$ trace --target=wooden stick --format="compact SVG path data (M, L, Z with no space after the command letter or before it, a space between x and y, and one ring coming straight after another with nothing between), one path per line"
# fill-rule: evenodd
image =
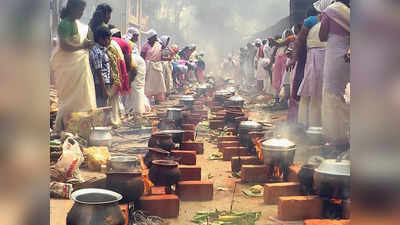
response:
M232 212L234 200L234 196L236 189L236 187L237 183L235 179L235 182L233 192L231 204L230 208L230 212Z

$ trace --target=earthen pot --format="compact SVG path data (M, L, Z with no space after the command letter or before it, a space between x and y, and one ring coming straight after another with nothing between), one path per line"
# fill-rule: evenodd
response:
M148 143L148 147L153 148L160 148L164 150L169 151L174 148L174 144L172 139L172 135L163 133L156 133L152 135Z
M144 183L141 172L112 172L108 173L107 172L106 187L108 189L120 193L123 197L120 203L125 204L125 203L134 202L139 199L139 197L143 194L144 190Z
M147 167L147 168L151 168L152 164L152 161L157 160L167 159L168 158L170 154L169 152L159 148L150 148L147 150L149 150L144 158L144 162Z
M180 179L181 173L178 167L178 163L176 161L168 160L154 160L152 163L152 167L151 167L149 172L150 180L157 186L166 186L166 191L168 194L171 193L171 187L172 185L176 185L179 181Z

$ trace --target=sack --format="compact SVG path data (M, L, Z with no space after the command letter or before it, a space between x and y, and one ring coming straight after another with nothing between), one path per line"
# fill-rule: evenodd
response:
M73 190L73 188L72 184L56 182L51 182L49 186L50 193L50 197L53 198L59 198L66 199L70 199L71 194Z
M81 164L84 160L83 154L82 154L79 143L77 141L70 137L68 137L64 142L62 149L63 151L61 156L55 165L56 170L64 175L65 179L65 182L70 183L74 183L78 182L79 183L84 181L80 174L79 168Z
M108 147L92 147L88 148L84 148L83 151L85 155L87 158L87 165L89 170L94 171L100 171L102 165L106 165L111 156L109 152Z

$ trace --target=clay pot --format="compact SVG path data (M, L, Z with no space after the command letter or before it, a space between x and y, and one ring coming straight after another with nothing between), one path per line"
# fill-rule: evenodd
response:
M168 158L170 153L167 151L163 150L159 148L151 148L147 149L149 150L144 158L144 162L147 167L147 168L151 168L152 164L152 161L157 160L167 159Z
M125 219L118 204L122 197L121 195L115 192L109 190L101 189L82 189L72 193L71 197L75 202L72 208L68 213L66 220L66 225L90 225L94 224L99 225L125 225Z
M106 185L107 189L120 193L123 197L120 203L125 204L125 203L134 202L143 194L144 190L144 182L141 176L141 172L128 173L119 172L115 173L107 173Z
M174 148L174 144L172 138L173 137L169 134L161 133L156 133L152 135L148 143L148 147L153 148L160 148L164 150L169 151Z
M174 161L170 160L155 160L153 161L152 162L152 167L151 167L149 172L150 180L157 186L166 186L166 190L167 194L171 193L171 187L172 185L176 185L179 181L180 179L181 173L178 167L178 163Z

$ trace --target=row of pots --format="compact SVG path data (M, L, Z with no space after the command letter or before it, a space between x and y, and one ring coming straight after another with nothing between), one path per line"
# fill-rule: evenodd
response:
M141 173L118 172L114 173L107 173L107 189L84 189L78 190L72 193L71 197L74 201L74 205L68 213L66 221L66 225L88 225L92 224L101 225L124 225L126 222L119 206L120 203L126 203L135 201L143 194L144 188L144 183L141 177ZM152 163L153 165L150 169L149 175L152 182L157 186L166 186L166 192L171 193L171 185L177 184L181 176L177 162L168 160L155 160Z
M348 159L343 159L346 153L341 155L336 159L325 159L321 157L313 157L313 160L310 160L308 164L302 166L300 171L298 175L301 185L302 190L304 194L317 194L322 197L330 199L332 198L337 199L346 199L350 198L351 168L351 163Z

